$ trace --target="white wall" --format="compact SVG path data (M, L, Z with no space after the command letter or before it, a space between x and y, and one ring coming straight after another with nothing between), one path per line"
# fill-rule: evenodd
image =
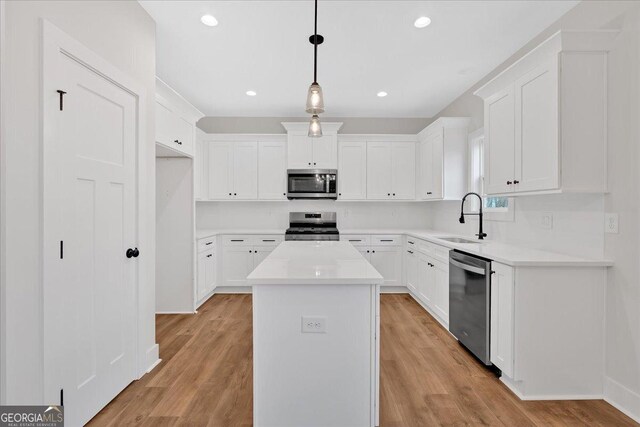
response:
M153 189L155 177L154 112L155 74L155 24L138 3L133 1L5 1L5 56L3 60L3 105L7 106L3 120L3 177L5 192L2 215L4 219L2 233L10 250L4 252L3 275L6 297L4 301L6 342L6 404L38 404L43 402L43 365L41 251L41 195L40 90L40 19L45 18L137 81L147 92L146 118L148 154L143 160L148 172L146 186ZM141 256L146 258L145 280L141 285L139 296L143 304L138 321L145 326L141 339L141 358L155 349L154 297L155 197L153 190L142 193L148 221L141 225Z
M640 421L640 261L640 229L638 225L640 193L639 158L638 152L640 113L640 2L586 1L579 4L528 44L444 109L438 116L467 116L472 118L471 131L483 126L483 103L471 93L550 35L560 29L588 29L610 28L623 29L614 49L609 55L609 95L608 104L609 126L609 141L608 164L610 193L606 195L559 195L520 197L516 199L514 222L487 222L486 227L489 237L526 246L577 255L598 257L604 255L616 263L608 272L606 300L606 382L605 395L609 401L624 409ZM457 223L460 203L436 202L430 208L434 228L454 231L461 227L474 234L478 223L472 220L464 226ZM604 211L618 213L620 217L620 234L604 234ZM549 230L540 227L540 216L546 212L553 213L553 228Z
M289 224L288 213L292 211L336 211L338 220L338 226L339 230L373 228L429 228L430 223L425 203L379 202L356 202L310 201L301 200L297 201L267 202L197 202L196 221L197 228L222 229L236 228L287 229Z

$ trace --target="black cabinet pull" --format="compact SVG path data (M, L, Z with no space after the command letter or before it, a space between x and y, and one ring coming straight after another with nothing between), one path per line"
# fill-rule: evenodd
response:
M249 250L249 253L252 253L252 250Z
M408 243L413 245L415 243L411 241L407 241Z
M253 252L257 254L259 252L256 250Z
M415 253L414 252L410 250L406 251L411 254Z
M507 181L506 183L507 185L511 185L512 183L512 181Z
M234 196L238 195L236 194L238 193L234 193Z
M275 239L264 239L261 241L266 242L275 242Z
M388 193L388 197L389 196L392 194Z
M213 242L206 242L205 245L207 246L213 244Z
M286 196L286 193L283 193L284 196Z
M316 162L314 162L313 164L315 167L316 163Z
M231 242L242 242L245 240L241 239L231 239Z
M427 192L427 195L431 195L433 193L431 192Z
M393 196L396 196L395 192L394 194L393 192Z
M372 250L372 253L375 253L375 250Z
M311 163L311 162L309 162L308 164L310 167Z
M341 196L341 193L338 193L339 196Z
M514 180L513 183L515 184L519 184L520 181L516 180Z
M212 254L208 254L207 257L208 258L212 257Z
M129 248L128 248L126 252L126 257L129 258L136 258L139 256L139 252L138 248L133 249Z
M382 239L379 241L384 242L393 242L393 239Z
M370 253L369 249L368 251L367 249L367 253Z
M231 193L227 193L231 196L233 194Z
M363 240L359 239L349 239L350 242L360 242Z

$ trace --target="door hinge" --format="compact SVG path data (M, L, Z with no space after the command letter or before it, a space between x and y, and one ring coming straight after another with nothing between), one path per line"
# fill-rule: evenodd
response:
M64 255L64 244L62 240L60 242L60 259L63 259Z
M59 107L60 111L63 111L63 97L67 92L61 90L57 90L57 93L59 93Z

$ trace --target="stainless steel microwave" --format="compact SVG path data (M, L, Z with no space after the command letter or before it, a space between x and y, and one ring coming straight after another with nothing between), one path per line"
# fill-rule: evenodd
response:
M289 169L287 172L287 199L337 199L337 170L333 169Z

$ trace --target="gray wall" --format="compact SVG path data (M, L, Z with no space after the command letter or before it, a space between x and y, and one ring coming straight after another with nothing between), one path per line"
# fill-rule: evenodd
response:
M280 122L305 122L310 119L298 117L293 118L283 117L204 117L196 125L206 133L248 133L281 134L286 133ZM339 132L345 134L416 134L433 121L429 118L326 118L322 117L321 120L327 122L344 122Z

